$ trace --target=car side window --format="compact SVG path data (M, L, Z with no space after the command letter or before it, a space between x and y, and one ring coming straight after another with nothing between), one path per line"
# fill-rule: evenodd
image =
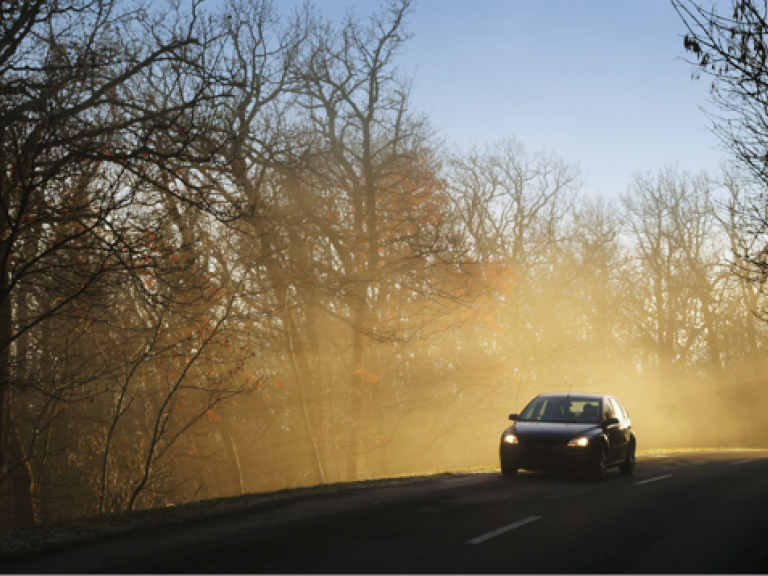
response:
M616 417L622 419L626 418L621 406L615 398L610 398L609 400L611 405L613 406Z
M608 418L612 418L616 417L615 409L609 399L605 398L603 401L603 420L607 420Z
M617 409L617 413L621 414L621 416L625 419L629 418L629 417L628 413L624 407L617 399L613 398L612 400Z

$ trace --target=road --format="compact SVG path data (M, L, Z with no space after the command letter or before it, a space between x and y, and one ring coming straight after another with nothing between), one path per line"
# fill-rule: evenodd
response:
M120 539L89 544L2 566L4 572L269 573L760 573L768 548L768 451L756 452L698 453L639 458L635 476L623 477L613 468L604 481L525 472L510 480L496 474L471 474L405 486L365 489L289 502L266 510L245 511L166 531L133 534Z

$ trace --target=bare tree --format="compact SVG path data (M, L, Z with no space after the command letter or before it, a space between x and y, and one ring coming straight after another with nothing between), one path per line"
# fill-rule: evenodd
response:
M634 308L627 318L634 318L639 342L645 342L644 347L653 350L658 381L663 386L672 386L696 367L714 387L723 384L725 369L724 344L721 334L723 307L722 287L724 279L721 266L722 238L718 229L712 197L714 183L705 173L694 177L669 166L653 174L638 174L622 200L626 213L627 233L631 241L637 265L635 282L631 291Z
M750 194L739 199L738 204L731 204L729 209L741 212L740 240L733 247L739 250L735 255L735 262L745 280L762 287L768 270L766 263L768 252L768 198L764 189L768 181L768 64L765 57L768 52L768 3L764 0L733 0L727 13L719 13L716 6L706 8L697 2L682 0L671 0L688 29L684 42L685 49L692 55L695 76L705 75L712 79L711 102L720 113L710 115L713 132L718 135L725 148L759 186L749 188Z
M136 228L136 216L164 205L168 197L226 218L233 212L181 171L178 163L213 162L224 138L222 130L213 130L212 105L226 96L226 91L208 71L216 54L210 31L194 4L150 7L109 0L74 0L63 2L11 2L3 5L3 35L0 41L0 98L2 139L0 186L0 226L2 241L0 275L0 430L4 439L17 436L9 416L10 393L38 384L15 377L24 374L12 365L11 346L32 331L53 329L53 320L90 314L96 319L110 300L104 295L130 277L144 285L152 270L164 267L173 257L174 247L157 227ZM0 447L0 467L5 472L29 470L27 456L15 449L11 460ZM31 505L17 520L22 525L34 522ZM56 404L62 401L60 386L48 387ZM17 493L17 503L28 499L29 489ZM165 86L165 92L147 87Z
M360 427L363 419L362 396L365 378L363 351L365 338L375 338L370 296L375 293L383 271L381 264L382 236L385 232L382 220L382 204L388 182L395 183L403 161L410 157L415 160L427 143L430 133L424 119L411 110L409 82L400 74L393 62L410 35L404 29L411 7L409 1L390 2L363 24L353 13L347 15L341 29L337 31L326 26L317 28L296 73L301 82L299 103L306 111L308 121L319 138L322 153L327 158L321 175L329 188L343 194L344 210L352 219L351 234L344 243L335 247L345 269L344 289L349 301L349 324L352 330L351 356L348 377L351 401L346 476L350 480L358 477Z

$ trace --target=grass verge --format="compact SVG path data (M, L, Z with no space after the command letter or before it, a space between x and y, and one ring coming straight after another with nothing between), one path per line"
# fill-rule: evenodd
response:
M45 524L27 529L16 529L0 533L0 557L19 557L137 531L155 529L199 521L211 517L251 509L265 508L303 498L337 494L341 492L377 487L398 486L449 478L453 476L476 473L493 472L499 468L491 466L467 469L433 471L425 474L414 474L306 487L294 487L272 492L248 494L240 496L210 499L163 508L101 515Z
M768 451L768 448L742 448L735 447L731 448L656 448L652 449L638 450L636 454L638 456L650 455L669 454L701 453L724 452L764 452Z

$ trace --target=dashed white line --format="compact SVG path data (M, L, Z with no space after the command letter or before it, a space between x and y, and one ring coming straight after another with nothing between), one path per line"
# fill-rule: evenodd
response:
M637 485L644 484L648 483L667 478L673 476L670 474L666 474L668 475L664 475L657 477L645 480L638 482L634 483Z
M743 460L729 463L732 465L740 464L754 461L754 459L747 459Z
M504 526L493 531L489 532L467 541L467 544L478 544L503 533L520 527L524 525L542 518L538 516L532 516L517 522Z

